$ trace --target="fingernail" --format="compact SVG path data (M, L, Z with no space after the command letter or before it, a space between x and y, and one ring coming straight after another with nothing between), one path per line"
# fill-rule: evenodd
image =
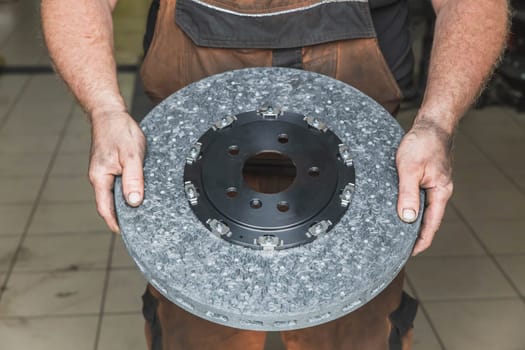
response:
M414 210L410 209L403 209L402 214L402 219L406 222L413 222L416 218L416 213Z
M141 199L141 195L137 192L133 192L128 195L128 200L129 204L134 205L136 205L140 203Z

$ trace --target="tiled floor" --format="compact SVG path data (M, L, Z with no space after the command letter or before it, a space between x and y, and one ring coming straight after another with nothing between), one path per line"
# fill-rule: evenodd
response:
M96 213L91 190L86 179L89 144L89 125L63 85L51 74L0 74L0 286L0 349L72 349L119 350L145 349L140 296L146 284L127 254L119 237L110 234ZM455 160L455 192L441 229L431 249L410 261L408 268L407 289L421 300L421 307L415 325L415 350L525 350L525 114L518 114L510 108L491 108L469 112L462 122L456 141ZM49 64L38 30L38 0L26 0L10 3L0 2L0 62L9 65ZM141 24L147 3L122 0L116 11L117 55L119 63L135 63L140 48ZM119 76L124 94L130 100L135 75L126 73ZM266 349L281 350L276 333L270 335ZM399 122L408 127L415 110L402 112Z

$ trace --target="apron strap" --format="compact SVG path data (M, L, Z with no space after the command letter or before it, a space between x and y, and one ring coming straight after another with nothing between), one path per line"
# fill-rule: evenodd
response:
M413 324L416 314L417 314L418 304L417 300L408 295L407 293L403 292L400 306L392 313L390 315L390 320L392 324L392 328L389 340L389 350L402 350L403 346L403 337L413 328Z

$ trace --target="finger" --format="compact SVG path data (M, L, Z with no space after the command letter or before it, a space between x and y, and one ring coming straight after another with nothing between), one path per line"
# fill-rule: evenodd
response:
M417 240L413 250L413 255L417 255L430 247L436 233L439 229L441 222L445 212L445 208L451 192L445 187L436 187L427 190L427 201L428 205L424 213L422 226Z
M409 223L413 222L417 219L420 205L420 192L421 172L413 167L398 166L399 180L399 193L397 209L399 217L404 221Z
M114 176L110 174L99 174L91 175L90 173L90 179L94 189L97 208L98 213L104 220L112 232L119 233L120 231L117 221L114 205L114 197L113 192L114 180Z
M126 200L128 204L134 207L138 206L142 203L143 199L144 188L143 169L143 163L142 158L137 155L130 156L123 161L123 171L122 176L123 192Z

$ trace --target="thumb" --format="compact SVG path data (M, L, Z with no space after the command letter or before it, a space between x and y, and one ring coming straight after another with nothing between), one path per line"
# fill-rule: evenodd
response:
M399 194L397 208L399 217L404 221L409 223L414 222L417 218L420 205L420 186L421 176L419 171L413 171L413 169L409 169L401 166L402 167L398 167L399 181Z
M126 200L128 204L134 207L138 206L142 203L144 195L144 188L143 169L142 160L138 157L133 157L123 164L122 180L123 190L124 195Z

